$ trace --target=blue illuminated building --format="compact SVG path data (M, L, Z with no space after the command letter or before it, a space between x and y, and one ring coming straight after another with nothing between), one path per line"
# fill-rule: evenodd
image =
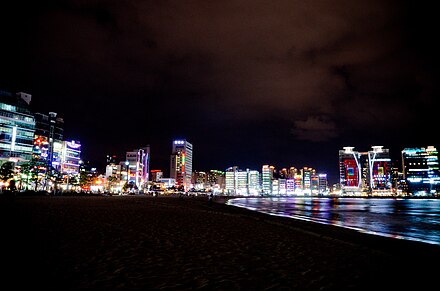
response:
M420 148L405 148L402 152L402 156L403 174L408 186L408 193L417 196L430 195L428 194L434 195L440 192L440 180L439 169L438 152L436 148L432 146L428 146L427 148L422 147Z
M20 92L15 94L0 90L0 164L9 161L20 164L21 163L30 161L32 157L34 133L35 129L35 120L29 107L32 95Z

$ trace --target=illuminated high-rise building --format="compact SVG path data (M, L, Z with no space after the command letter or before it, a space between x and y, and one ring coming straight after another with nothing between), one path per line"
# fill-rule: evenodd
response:
M298 194L302 195L303 193L303 184L302 171L298 171L294 176L295 193Z
M194 189L199 190L211 188L210 187L208 176L208 173L203 171L193 171L192 176L192 184L194 188Z
M214 170L210 170L208 174L208 181L211 187L212 187L219 190L219 189L223 189L225 186L225 173L224 171Z
M202 171L193 171L192 176L192 182L195 186L195 184L199 184L203 185L207 183L208 181L208 176L206 172Z
M272 190L271 194L276 195L280 194L279 193L279 179L276 179L272 180Z
M225 190L227 194L235 194L236 190L236 179L235 172L237 171L238 167L234 166L227 169L226 168L225 177Z
M303 167L305 168L301 169L302 179L302 188L303 194L310 195L311 195L312 185L312 177L316 172L316 170L312 168L307 167Z
M355 147L345 147L339 151L339 164L340 180L341 190L345 193L350 193L352 194L360 192L362 189L361 181L362 175L362 170L360 158L361 154L358 152L353 150Z
M328 187L328 183L327 174L321 173L322 174L318 174L319 180L319 194L327 194L329 191Z
M80 142L72 140L73 141L64 141L62 144L62 151L60 169L61 173L66 174L75 175L79 174L80 167L81 153L81 146Z
M107 178L112 177L120 179L121 173L121 167L118 163L117 156L115 155L107 155L106 158L106 166L105 177Z
M391 181L391 160L389 154L389 150L385 149L381 146L372 146L372 150L368 151L368 181L369 187L373 192L376 191L391 190L392 186Z
M274 174L274 166L264 165L263 164L262 171L262 192L265 194L272 194L272 182Z
M254 170L248 170L248 194L251 195L258 195L260 191L260 174L258 171Z
M126 152L126 162L128 162L128 173L129 177L128 178L129 182L133 183L140 189L144 188L149 180L149 172L150 150L150 146L148 145L139 149L135 149L132 151Z
M345 147L339 151L339 160L340 182L342 194L357 195L367 195L367 193L374 195L390 195L392 188L391 173L392 169L391 165L391 161L388 149L384 149L383 146L372 146L371 150L367 152L362 152L354 151L352 147Z
M176 183L178 187L183 186L185 190L189 189L191 185L192 170L193 156L193 145L187 141L183 139L184 140L174 140L172 146L172 150L170 166L170 177L175 179Z
M438 193L440 190L440 176L439 169L438 150L433 146L428 146L427 148L423 147L419 148L405 148L402 153L403 177L406 181L409 193L413 195L430 195Z
M286 180L286 194L289 195L290 195L294 194L295 190L295 180L292 178L290 178Z
M319 174L313 173L311 175L311 182L310 189L312 194L315 195L319 194Z
M237 195L248 195L248 173L247 171L239 170L235 172L236 188L235 190Z
M30 109L29 104L31 100L31 95L22 92L15 94L4 91L0 91L0 164L7 161L11 161L17 163L21 163L30 161L32 157L33 151L35 124L35 119Z
M40 113L36 113L34 114L36 122L35 132L34 153L34 157L37 160L45 160L49 165L59 169L61 164L61 154L60 149L63 143L64 127L64 120L56 115L58 114L50 111L48 115Z
M256 195L259 193L260 185L259 187L260 182L259 180L260 176L258 171L246 169L247 170L241 170L236 166L226 169L226 185L225 189L228 194L248 196L249 195Z
M279 180L279 194L282 195L286 195L287 193L287 179L281 178Z

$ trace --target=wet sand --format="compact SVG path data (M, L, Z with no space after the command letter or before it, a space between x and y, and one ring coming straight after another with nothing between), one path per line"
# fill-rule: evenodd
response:
M440 257L440 247L421 243L374 236L340 228L262 214L226 205L219 200L209 206L207 199L131 196L116 196L112 197L18 197L13 201L1 201L4 264L10 266L3 274L7 284L12 283L15 289L22 288L92 289L195 290L329 290L403 288L432 289L438 283L437 268Z

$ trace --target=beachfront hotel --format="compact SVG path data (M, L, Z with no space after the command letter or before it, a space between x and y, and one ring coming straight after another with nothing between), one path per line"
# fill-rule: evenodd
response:
M260 194L260 174L258 171L249 169L243 170L240 169L236 166L227 169L225 179L226 180L225 187L226 193L230 195L236 195L251 196Z
M172 153L170 159L170 178L175 179L177 187L183 187L187 192L191 187L192 170L193 150L193 145L183 138L178 140L173 140L172 147Z

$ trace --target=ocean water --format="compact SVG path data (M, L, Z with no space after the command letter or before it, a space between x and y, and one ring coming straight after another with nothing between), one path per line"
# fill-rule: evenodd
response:
M440 245L440 199L395 199L353 198L339 198L282 197L278 198L237 198L229 200L227 204L269 214L287 217L348 228L367 233L401 239L413 240L431 244Z

